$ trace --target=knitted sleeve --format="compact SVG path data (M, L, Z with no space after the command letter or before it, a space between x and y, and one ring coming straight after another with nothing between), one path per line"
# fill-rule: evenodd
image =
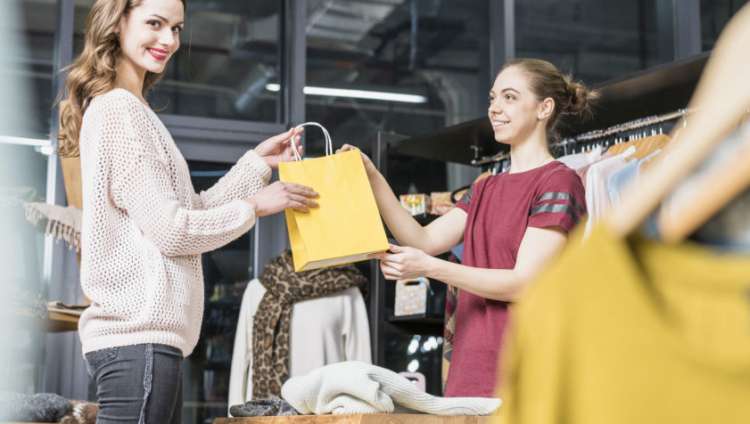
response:
M215 185L199 194L203 206L207 208L220 206L234 200L243 200L251 197L268 183L271 175L271 170L260 156L253 150L249 150L240 159Z
M145 237L154 243L164 256L176 256L200 254L221 247L249 230L255 221L255 212L249 204L240 200L234 200L217 207L192 210L179 203L173 176L176 171L168 166L159 156L155 141L149 135L149 117L134 100L119 98L105 105L102 112L98 140L101 151L100 159L105 161L109 171L110 191L114 204L125 211Z

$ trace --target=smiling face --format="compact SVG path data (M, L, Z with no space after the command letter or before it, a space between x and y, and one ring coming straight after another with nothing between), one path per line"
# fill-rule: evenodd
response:
M129 13L121 18L119 26L119 40L123 57L141 73L150 72L158 74L163 72L169 60L180 46L179 35L183 28L184 16L184 7L181 0L143 0L139 5L131 9Z
M493 130L495 140L502 143L512 145L530 136L540 125L544 127L551 111L549 102L551 98L541 102L532 90L528 76L519 66L509 66L498 75L489 93L489 101L488 114Z

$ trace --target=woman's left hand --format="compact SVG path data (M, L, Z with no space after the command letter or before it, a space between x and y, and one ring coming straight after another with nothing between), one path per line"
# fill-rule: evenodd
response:
M294 127L285 132L269 138L261 143L255 148L255 152L264 159L268 166L275 169L280 162L285 162L294 160L295 156L291 146L294 142L300 157L304 154L300 141L300 135L304 130L301 128Z
M384 253L374 256L381 261L380 267L386 279L391 280L404 280L427 276L432 262L433 258L421 250L414 248L402 246L390 245L389 253Z

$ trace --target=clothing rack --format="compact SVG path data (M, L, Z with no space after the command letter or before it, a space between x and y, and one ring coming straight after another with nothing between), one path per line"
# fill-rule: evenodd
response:
M663 127L655 128L654 127L677 120L689 114L688 109L680 109L673 112L641 118L618 124L602 129L591 130L571 137L567 137L557 142L550 143L550 149L563 155L584 150L594 144L598 144L607 147L622 142L659 134L666 132ZM510 159L509 152L504 151L495 155L472 160L471 165L485 167L489 164L492 171L497 172L505 168L504 162Z
M591 141L618 135L622 133L646 128L681 118L689 114L688 109L681 109L665 114L646 117L619 124L603 129L592 130L575 136L566 138L558 142L551 144L551 147L562 147L571 144L575 144L581 142Z

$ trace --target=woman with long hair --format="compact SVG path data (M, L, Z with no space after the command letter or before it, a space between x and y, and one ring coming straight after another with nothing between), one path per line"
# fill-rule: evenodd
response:
M589 101L596 95L581 84L573 81L549 62L533 59L517 59L506 64L496 78L489 94L488 114L496 141L510 146L511 170L476 182L454 209L425 227L420 226L400 204L386 181L366 156L362 155L383 220L402 246L391 246L390 252L379 256L381 269L387 279L396 280L425 276L444 282L458 289L452 357L445 389L446 396L494 396L498 359L508 315L508 305L519 296L530 280L565 244L568 233L585 213L584 187L575 172L553 158L548 147L549 136L555 133L558 122L565 118L578 118L590 112ZM463 241L465 246L461 265L435 258ZM344 151L355 147L343 146Z
M159 79L172 55L178 50L184 22L185 0L96 0L88 16L84 50L70 67L66 83L67 96L60 104L59 152L63 155L81 156L83 203L81 283L85 294L93 302L80 319L79 332L89 372L96 384L99 405L98 423L181 423L181 362L196 346L203 316L204 292L200 255L226 244L247 232L259 217L292 208L303 211L316 206L311 188L278 182L267 186L273 166L292 159L292 143L299 143L299 133L293 130L274 136L247 152L214 187L195 194L186 162L170 134L146 101L146 93Z

